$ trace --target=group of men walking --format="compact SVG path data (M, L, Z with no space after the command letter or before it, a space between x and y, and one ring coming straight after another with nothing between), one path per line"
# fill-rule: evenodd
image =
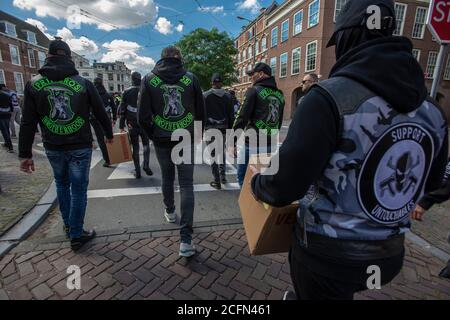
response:
M276 207L281 207L300 200L289 259L295 293L290 296L301 299L352 299L355 293L366 289L368 267L375 265L380 268L382 285L390 282L402 269L404 254L404 235L410 225L410 214L423 195L441 188L448 154L447 122L437 103L428 97L422 69L412 54L412 44L406 37L392 37L396 21L393 0L349 0L337 18L334 34L328 46L335 46L337 62L327 80L320 82L315 74L306 75L302 82L305 95L299 102L286 139L278 152L279 170L275 175L262 175L252 166L251 188L255 199ZM212 89L203 93L197 77L183 67L182 54L178 48L172 46L164 49L153 71L142 79L138 73L133 73L133 86L125 92L119 109L121 130L128 129L133 143L136 178L141 176L139 160L139 136L144 144L144 171L152 176L149 164L149 138L153 141L162 176L162 188L165 208L164 217L170 224L178 221L174 195L175 171L178 175L181 194L180 213L180 256L191 257L196 251L192 241L195 199L193 186L194 172L194 122L201 121L204 127L218 129L225 136L227 128L251 130L270 136L281 128L285 101L267 64L259 63L249 72L253 85L247 92L243 104L235 115L233 97L222 89L223 80L220 74L212 75ZM95 236L95 231L84 231L83 223L86 206L92 143L90 124L94 118L104 135L107 144L113 140L112 124L116 121L114 109L109 117L105 107L110 102L98 81L94 84L79 76L72 61L69 47L62 40L51 41L47 60L39 75L26 85L19 148L22 171L33 172L32 145L37 123L41 126L44 146L54 172L62 217L73 249L77 250ZM242 186L250 154L275 152L277 146L262 143L259 139L255 147L245 139L238 168L238 182ZM191 135L191 154L186 155L191 161L174 163L171 154L178 142L171 139L176 129L186 129ZM212 167L213 177L212 186L218 190L226 183L224 155L219 155ZM383 23L381 29L367 29L367 8L374 4L380 7ZM415 212L413 219L421 219L423 214ZM109 162L104 152L105 164Z
M14 152L13 144L11 138L17 138L15 125L16 123L20 125L21 114L21 110L18 96L16 92L7 88L5 84L0 84L0 131L3 137L4 141L3 147L10 153Z

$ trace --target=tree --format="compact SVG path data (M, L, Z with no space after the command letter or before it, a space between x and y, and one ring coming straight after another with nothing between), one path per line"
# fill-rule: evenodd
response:
M203 89L205 90L211 87L211 78L214 73L220 73L224 80L224 86L230 85L237 80L235 73L235 64L233 56L237 54L237 50L234 46L234 41L224 32L219 32L217 28L214 28L210 31L199 28L186 35L176 44L182 51L185 67L197 76Z

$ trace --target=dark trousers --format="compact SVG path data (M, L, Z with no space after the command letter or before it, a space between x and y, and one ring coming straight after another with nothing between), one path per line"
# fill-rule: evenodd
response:
M10 118L12 117L7 117L5 118L0 118L0 130L2 134L3 138L5 142L5 146L10 150L14 149L13 148L10 132Z
M93 127L97 140L97 142L99 146L102 153L103 158L105 162L110 163L109 158L109 157L105 141L105 135L102 127L100 123L97 119L90 119L91 126Z
M226 143L225 138L226 140L226 134L225 130L221 130L222 134L222 139L223 143L222 148L222 155L221 159L217 158L216 160L216 153L214 149L211 153L212 158L213 156L213 161L211 165L212 172L215 182L220 183L221 179L222 178L226 179ZM211 146L214 142L214 138L212 141L207 144Z
M185 164L175 165L171 158L172 148L168 147L161 147L155 146L156 154L162 173L162 187L164 202L167 212L171 213L175 212L174 192L175 172L175 166L178 173L178 179L180 187L181 201L181 219L180 223L181 227L180 233L181 237L181 242L186 243L191 243L193 231L193 220L195 201L193 186L194 165L192 160L190 164ZM194 148L192 145L192 153L194 152Z
M133 160L136 172L140 172L140 154L139 156L140 150L139 137L141 137L142 142L144 150L144 158L143 169L149 169L150 153L150 144L149 139L145 133L141 128L137 127L138 128L131 128L129 131L133 152Z
M289 255L289 259L291 271L291 277L298 300L353 300L355 293L362 291L368 290L367 281L371 275L367 273L367 267L374 265L379 267L381 271L381 284L382 286L390 282L400 273L403 263L404 254L390 258L379 260L362 262L358 261L340 261L317 256L300 246L301 245L294 239Z

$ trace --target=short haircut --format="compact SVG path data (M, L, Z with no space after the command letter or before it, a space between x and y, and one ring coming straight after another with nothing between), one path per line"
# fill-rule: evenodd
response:
M317 74L315 73L311 73L307 75L310 77L311 77L312 81L315 83L319 82L319 78Z
M162 59L169 58L175 58L182 59L182 55L180 50L178 47L174 46L168 46L162 50L161 57Z

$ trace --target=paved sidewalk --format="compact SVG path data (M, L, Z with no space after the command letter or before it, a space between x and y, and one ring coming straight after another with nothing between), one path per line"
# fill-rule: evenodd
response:
M213 299L244 300L252 299L263 300L280 300L285 289L292 288L286 254L257 257L249 256L245 234L241 225L197 228L194 241L198 244L199 254L190 262L178 258L178 231L151 232L132 234L122 234L99 238L82 252L76 255L69 249L67 242L25 241L0 261L0 299L103 299L142 299L209 300ZM367 291L357 295L356 299L450 299L450 281L436 277L445 263L408 241L405 263L402 273L389 285L378 291ZM71 265L78 265L82 271L81 290L69 291L66 286L67 268Z
M0 153L0 183L3 192L0 195L0 236L3 234L18 221L22 218L25 213L32 209L49 187L53 179L51 169L46 157L42 154L34 153L35 166L37 171L31 175L20 172L19 167L19 162L17 152L17 145L14 145L16 153L10 154L1 148ZM13 139L13 143L18 141Z

